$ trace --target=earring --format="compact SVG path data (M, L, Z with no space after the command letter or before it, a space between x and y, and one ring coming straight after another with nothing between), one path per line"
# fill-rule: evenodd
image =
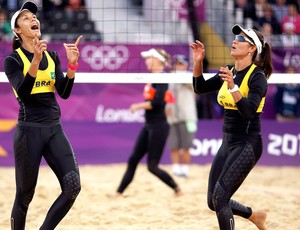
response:
M248 53L249 57L251 54L249 51Z

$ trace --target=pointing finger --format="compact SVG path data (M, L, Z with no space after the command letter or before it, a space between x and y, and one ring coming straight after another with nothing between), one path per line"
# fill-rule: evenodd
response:
M75 43L76 46L78 46L80 41L83 36L84 35L80 35L77 39Z

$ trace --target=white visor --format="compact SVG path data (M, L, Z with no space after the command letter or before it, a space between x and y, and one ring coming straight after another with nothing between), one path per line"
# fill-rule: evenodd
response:
M246 34L247 36L253 40L256 47L257 47L257 51L258 55L261 54L262 50L262 44L257 35L254 31L253 29L245 29L240 26L240 25L237 24L233 26L232 29L233 34L237 35L241 33L242 32Z
M31 13L36 14L37 12L37 6L32 2L28 1L24 3L20 9L21 10L16 11L13 15L11 19L11 28L14 34L14 35L18 37L16 33L14 31L16 23L16 21L21 12L25 11L26 10L30 11Z
M164 56L159 53L156 49L153 48L151 49L150 50L141 52L141 55L143 58L154 57L158 59L163 62L167 61L166 60Z

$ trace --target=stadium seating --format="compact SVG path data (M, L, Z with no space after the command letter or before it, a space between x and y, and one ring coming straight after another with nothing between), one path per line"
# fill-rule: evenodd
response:
M84 39L90 41L101 41L102 37L100 32L96 31L95 26L93 21L89 19L88 11L84 10L73 11L72 13L68 13L64 11L58 11L54 12L52 19L42 20L42 31L43 35L49 37L51 41L64 40L72 40L76 39L80 34L84 35Z

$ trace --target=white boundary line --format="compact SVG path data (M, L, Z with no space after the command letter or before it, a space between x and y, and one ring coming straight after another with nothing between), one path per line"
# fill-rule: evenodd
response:
M81 72L76 73L75 82L78 83L192 83L192 73L159 73L155 74L151 73L93 73L87 72L85 73ZM300 84L300 74L274 73L270 78L268 82L271 84L280 84L293 83ZM7 78L4 72L0 72L0 82L8 82ZM212 77L214 74L209 73L205 73L204 76L206 78Z

